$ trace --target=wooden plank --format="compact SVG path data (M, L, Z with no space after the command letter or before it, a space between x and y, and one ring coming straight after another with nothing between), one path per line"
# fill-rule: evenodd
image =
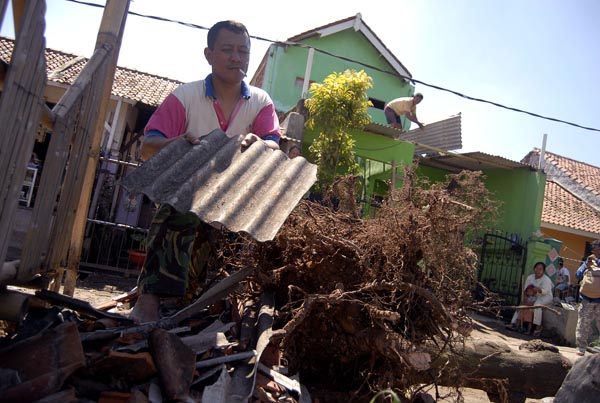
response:
M98 77L92 80L90 88L86 91L76 128L68 165L56 213L56 219L51 240L52 247L46 260L48 268L56 273L53 291L59 291L63 269L66 265L71 232L78 203L88 155L91 141L91 133L90 128L95 118L94 111L97 110L100 98L97 94L99 85L102 81L104 66L101 66L96 73Z
M47 155L53 157L47 159L44 168L44 173L41 177L38 190L36 203L32 213L30 228L25 238L19 274L21 278L28 278L37 270L43 257L48 254L48 245L50 244L52 225L54 218L53 214L62 185L66 166L70 152L69 147L76 132L76 125L79 113L83 107L83 100L85 96L85 89L90 87L95 73L109 57L109 52L104 47L96 50L72 86L71 85L52 110L55 119L54 126L55 130L51 138Z
M45 43L43 35L45 27L45 1L26 2L25 14L22 19L22 28L18 31L12 58L0 103L0 127L4 132L0 138L0 171L4 173L0 183L0 262L4 262L9 238L12 234L13 219L33 144L37 132L42 100L42 95L46 80L44 51Z
M76 283L78 265L80 260L85 230L86 220L92 193L95 174L99 156L102 136L104 129L104 122L108 106L116 68L117 61L122 39L130 1L121 1L109 0L106 5L97 40L96 47L104 46L104 44L110 44L114 49L111 62L106 73L106 79L102 81L105 85L102 91L100 107L97 112L97 118L94 129L94 133L82 187L80 189L80 198L72 231L67 274L65 282L64 293L68 295L73 295Z

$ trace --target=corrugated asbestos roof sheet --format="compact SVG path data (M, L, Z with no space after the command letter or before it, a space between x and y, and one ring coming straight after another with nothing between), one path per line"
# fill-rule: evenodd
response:
M415 150L415 155L430 154L439 150L454 150L462 148L461 119L461 115L459 114L443 120L426 124L423 129L417 128L404 133L399 130L391 127L372 123L365 127L366 131L384 135L392 138L411 142L416 145Z
M479 152L472 152L460 154L444 154L436 156L423 157L419 158L419 164L422 165L448 170L454 172L459 172L463 170L469 170L474 171L490 169L509 169L524 168L535 169L530 165L510 160L503 157L491 155Z
M263 142L256 142L241 152L242 135L229 138L219 129L202 138L201 144L194 146L182 138L171 143L125 178L122 185L131 192L145 194L154 202L170 204L180 212L192 211L205 223L221 224L232 232L245 232L261 242L273 239L284 222L303 196L316 181L317 166L300 157L289 159L282 151L269 149Z
M113 83L112 94L121 97L156 107L176 88L183 82L117 66ZM45 52L48 76L48 80L60 84L71 85L80 73L87 62L87 58L46 48ZM0 36L0 58L8 63L11 59L14 46L14 40Z

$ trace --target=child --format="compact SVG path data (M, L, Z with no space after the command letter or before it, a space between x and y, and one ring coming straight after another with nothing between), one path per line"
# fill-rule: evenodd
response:
M554 300L555 304L560 304L561 294L567 292L570 286L570 273L568 269L564 265L563 259L559 257L558 262L559 270L556 275L555 284L554 296L555 296Z
M519 324L519 328L525 330L525 324L527 327L526 332L531 335L532 331L533 311L532 309L522 309L519 313L519 318L518 316ZM524 296L523 305L531 306L535 305L536 297L535 287L531 284L526 287L524 292Z

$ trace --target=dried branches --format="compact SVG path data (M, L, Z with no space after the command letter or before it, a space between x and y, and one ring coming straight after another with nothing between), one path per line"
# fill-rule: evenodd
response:
M355 177L348 177L348 183L336 182L331 189L336 192L338 210L303 200L292 213L274 241L263 244L253 243L231 258L239 265L236 259L259 269L259 288L275 291L279 313L276 325L287 331L281 345L291 371L300 373L306 383L314 382L313 387L359 392L353 389L358 385L366 385L375 390L392 389L408 391L423 374L430 362L422 357L437 357L461 343L470 325L467 309L473 306L472 294L476 283L477 257L465 244L465 237L487 223L496 211L482 182L480 173L466 172L450 176L444 183L429 183L417 178L412 171L406 171L401 188L391 194L373 219L357 219L356 205L348 200L349 189L355 189Z

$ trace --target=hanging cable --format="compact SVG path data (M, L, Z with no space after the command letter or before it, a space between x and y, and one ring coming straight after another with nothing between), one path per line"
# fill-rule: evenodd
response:
M355 60L334 54L330 52L300 43L285 41L287 42L275 41L256 36L251 36L251 38L281 46L292 46L304 48L312 48L317 52L342 60L360 65L373 70L388 74L431 88L450 93L468 100L489 104L497 107L516 112L525 114L542 119L565 124L585 130L600 132L600 129L582 125L564 120L546 116L517 108L503 105L499 103L467 95L454 90L449 89L409 77L404 76L396 72L392 72ZM144 18L179 24L191 28L208 30L209 28L199 25L165 18L156 16L143 14L128 10L128 14ZM66 0L66 1L89 6L104 8L104 6L99 4L81 1L82 0Z

